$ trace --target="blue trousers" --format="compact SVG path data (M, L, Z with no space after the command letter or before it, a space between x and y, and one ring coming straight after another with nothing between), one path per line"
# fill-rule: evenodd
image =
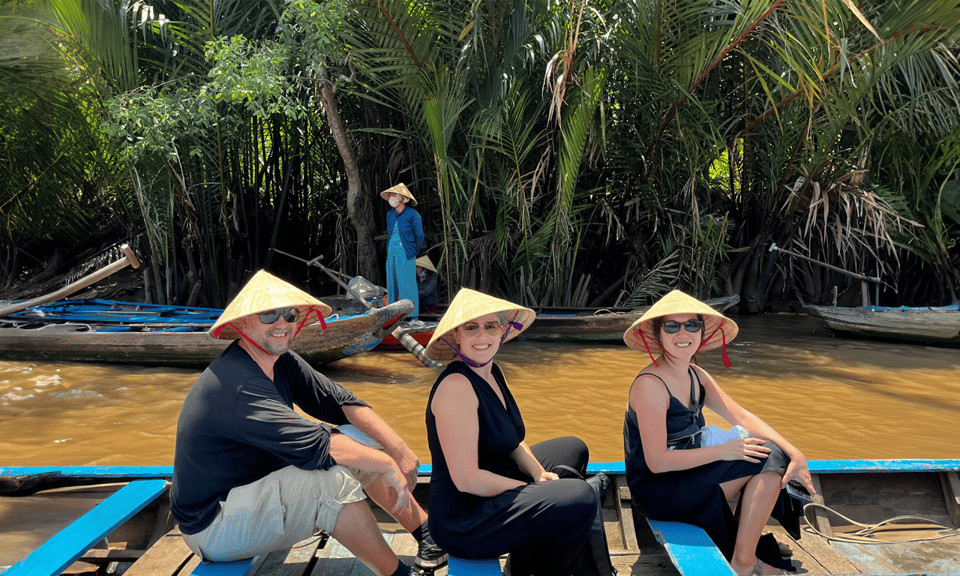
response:
M419 317L419 301L415 259L407 259L402 248L398 251L388 250L386 265L386 284L389 302L394 302L400 299L407 299L413 302L414 309L410 316L411 320Z

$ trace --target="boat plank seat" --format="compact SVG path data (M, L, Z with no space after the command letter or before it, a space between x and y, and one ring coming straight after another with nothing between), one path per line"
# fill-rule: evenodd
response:
M5 571L3 576L52 576L60 573L119 526L128 520L166 491L167 481L163 479L133 480L131 481L47 541L41 546Z
M262 575L277 576L304 576L311 573L317 556L327 541L326 535L313 537L298 543L292 547L251 558L232 562L202 562L186 545L177 527L165 535L125 572L125 576L254 576Z
M199 562L195 568L190 573L191 576L247 576L254 568L254 557L231 562Z
M502 576L501 564L499 558L475 559L469 559L461 558L450 555L448 559L448 576Z
M646 519L656 538L665 548L671 560L681 574L685 576L736 576L727 561L705 531L701 528L690 524L679 522Z

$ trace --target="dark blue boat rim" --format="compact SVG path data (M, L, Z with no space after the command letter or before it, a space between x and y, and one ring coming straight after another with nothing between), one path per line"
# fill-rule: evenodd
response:
M44 323L75 323L97 325L96 332L129 331L145 325L169 325L163 331L204 331L213 325L222 313L223 309L198 307L178 306L96 299L68 300L34 306L12 314L6 318L17 320L26 320ZM341 314L335 313L326 317L328 321L343 320L363 316L363 313L353 314Z

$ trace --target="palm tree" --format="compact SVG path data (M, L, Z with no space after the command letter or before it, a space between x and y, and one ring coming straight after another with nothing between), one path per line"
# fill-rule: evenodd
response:
M56 22L56 13L46 5L0 2L0 159L0 248L4 253L4 269L0 276L5 285L15 279L24 254L31 256L28 246L32 241L51 240L67 244L75 244L95 233L110 214L107 208L117 206L103 193L104 183L114 180L119 173L115 152L97 130L97 109L89 103L97 94L96 79L85 75L76 61L59 49L53 29Z
M909 215L895 210L896 198L864 175L872 156L871 146L892 124L923 124L942 106L950 108L946 125L956 126L956 70L948 53L958 27L956 6L913 2L865 2L858 8L841 0L798 2L742 1L719 2L692 1L633 3L637 11L624 18L617 69L624 72L625 89L617 90L618 102L625 118L644 118L628 128L626 141L615 158L618 171L639 173L637 191L630 195L658 216L640 212L630 234L647 239L662 231L657 240L633 247L639 253L646 251L667 262L677 246L696 246L702 211L729 216L734 225L730 237L717 236L739 249L727 273L728 288L741 294L751 310L761 310L779 260L766 254L770 241L800 249L810 256L859 271L890 259L895 247L892 229L910 235ZM909 86L911 102L927 102L920 108L905 105L902 88ZM899 102L896 121L885 113L892 102ZM694 232L676 240L676 229ZM643 286L644 270L639 271L636 284Z

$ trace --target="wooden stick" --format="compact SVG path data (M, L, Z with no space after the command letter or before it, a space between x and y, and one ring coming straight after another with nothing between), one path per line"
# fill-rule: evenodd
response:
M408 329L399 325L392 333L392 334L404 347L426 367L434 368L443 367L442 363L431 359L427 357L425 347L419 344L409 333Z
M871 277L848 271L833 265L819 261L809 257L781 248L774 243L770 246L769 251L777 250L786 254L803 259L821 266L861 280L880 283L881 282L880 278Z
M125 257L52 293L29 300L0 308L0 318L30 307L59 300L77 291L87 287L113 274L129 265L136 269L141 265L128 245L124 243L121 247Z

